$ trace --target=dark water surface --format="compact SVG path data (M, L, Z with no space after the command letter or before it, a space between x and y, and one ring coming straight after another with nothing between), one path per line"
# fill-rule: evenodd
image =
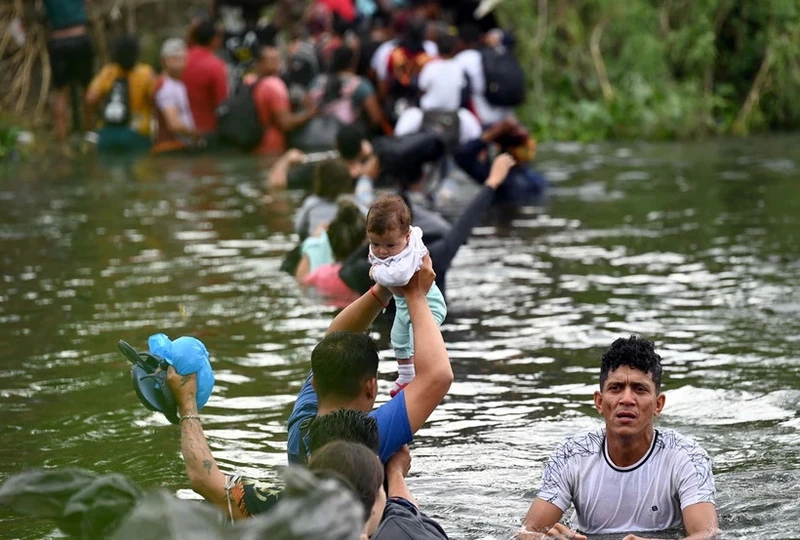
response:
M456 375L451 394L416 438L410 486L424 509L441 520L454 539L508 538L522 519L538 487L546 458L562 437L600 424L591 404L601 350L617 336L637 332L656 340L665 360L666 411L658 423L697 438L714 458L721 522L726 538L800 538L800 371L795 350L800 344L800 137L773 137L683 144L552 145L541 150L539 163L556 185L548 205L490 217L460 253L449 276L450 317L443 330ZM264 195L264 167L247 160L145 160L133 164L43 161L0 172L0 480L27 467L81 466L100 472L121 471L145 487L165 486L188 496L179 446L179 430L141 408L131 390L126 361L115 350L120 337L142 348L151 332L198 335L211 351L218 384L204 415L210 445L222 468L269 480L285 461L285 420L309 365L309 354L336 312L303 295L291 278L278 271L283 253L293 245L290 219L301 193ZM24 521L0 509L0 538L40 538L53 532L47 524ZM393 362L381 367L387 395ZM379 338L388 351L386 331Z

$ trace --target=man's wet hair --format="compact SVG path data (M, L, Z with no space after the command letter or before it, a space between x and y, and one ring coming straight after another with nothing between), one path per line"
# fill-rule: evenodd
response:
M194 41L199 45L205 47L209 46L217 34L218 32L215 20L207 19L201 22L195 29L193 35Z
M139 57L139 47L137 37L124 34L116 39L113 46L112 60L120 66L123 71L130 71L135 65Z
M372 450L377 455L380 450L378 425L376 419L364 412L351 409L340 409L325 415L315 417L308 426L309 441L308 450L312 453L329 443L337 440L361 444Z
M330 477L338 479L353 491L363 505L365 520L369 518L379 491L382 487L384 478L384 468L378 459L376 453L362 444L342 441L334 441L312 453L307 467L319 477Z
M342 126L337 135L336 145L342 159L348 160L352 160L360 155L362 148L362 142L365 138L362 130L355 126Z
M339 331L328 335L313 350L311 360L315 390L320 399L353 399L359 396L366 381L377 377L379 358L377 345L368 334Z
M660 393L662 373L661 357L655 351L654 343L644 338L632 334L629 338L617 338L601 357L600 391L603 391L605 383L610 373L620 367L625 366L638 370L650 375L655 383L656 393Z

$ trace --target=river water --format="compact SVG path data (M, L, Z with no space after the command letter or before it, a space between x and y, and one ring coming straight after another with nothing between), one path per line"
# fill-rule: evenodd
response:
M521 521L537 489L547 456L563 437L601 424L591 405L602 349L617 337L636 332L655 340L665 360L666 409L658 424L697 438L714 459L719 511L726 538L799 538L800 534L800 374L794 348L800 345L800 137L774 137L678 144L550 145L541 149L538 163L555 184L547 205L490 215L459 254L448 277L449 319L442 328L457 378L448 397L416 439L410 485L424 510L439 519L454 539L508 538ZM292 245L291 216L303 193L266 194L262 187L265 165L247 160L145 158L136 162L64 161L53 158L0 170L0 480L27 467L81 466L100 472L121 471L146 488L163 485L188 497L179 449L179 430L140 406L131 390L127 363L115 348L119 338L143 348L150 333L191 334L203 340L211 352L218 383L204 416L211 449L223 468L270 480L285 461L285 420L309 365L309 354L336 312L302 293L290 277L278 272L282 256ZM53 534L48 523L25 521L0 509L0 538L35 538ZM388 357L381 370L386 395L392 374L385 328L376 333Z

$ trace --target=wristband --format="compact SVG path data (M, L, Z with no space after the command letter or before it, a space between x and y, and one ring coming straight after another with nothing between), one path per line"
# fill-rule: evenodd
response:
M371 288L370 286L370 292L377 302L381 305L384 310L388 307L388 303L384 304L381 300L379 296L375 293L374 288L374 284Z

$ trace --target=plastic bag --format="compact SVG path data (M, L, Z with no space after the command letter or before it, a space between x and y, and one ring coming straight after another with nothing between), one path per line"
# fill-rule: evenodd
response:
M87 540L105 538L116 528L120 520L136 503L142 492L138 487L124 476L117 474L99 476L89 471L73 468L61 469L37 469L13 475L0 487L0 504L19 514L31 517L52 519L64 533Z
M172 341L163 333L151 335L148 341L149 352L164 359L181 375L197 374L197 405L199 411L207 402L213 389L215 380L207 349L201 341L193 337L184 336Z

